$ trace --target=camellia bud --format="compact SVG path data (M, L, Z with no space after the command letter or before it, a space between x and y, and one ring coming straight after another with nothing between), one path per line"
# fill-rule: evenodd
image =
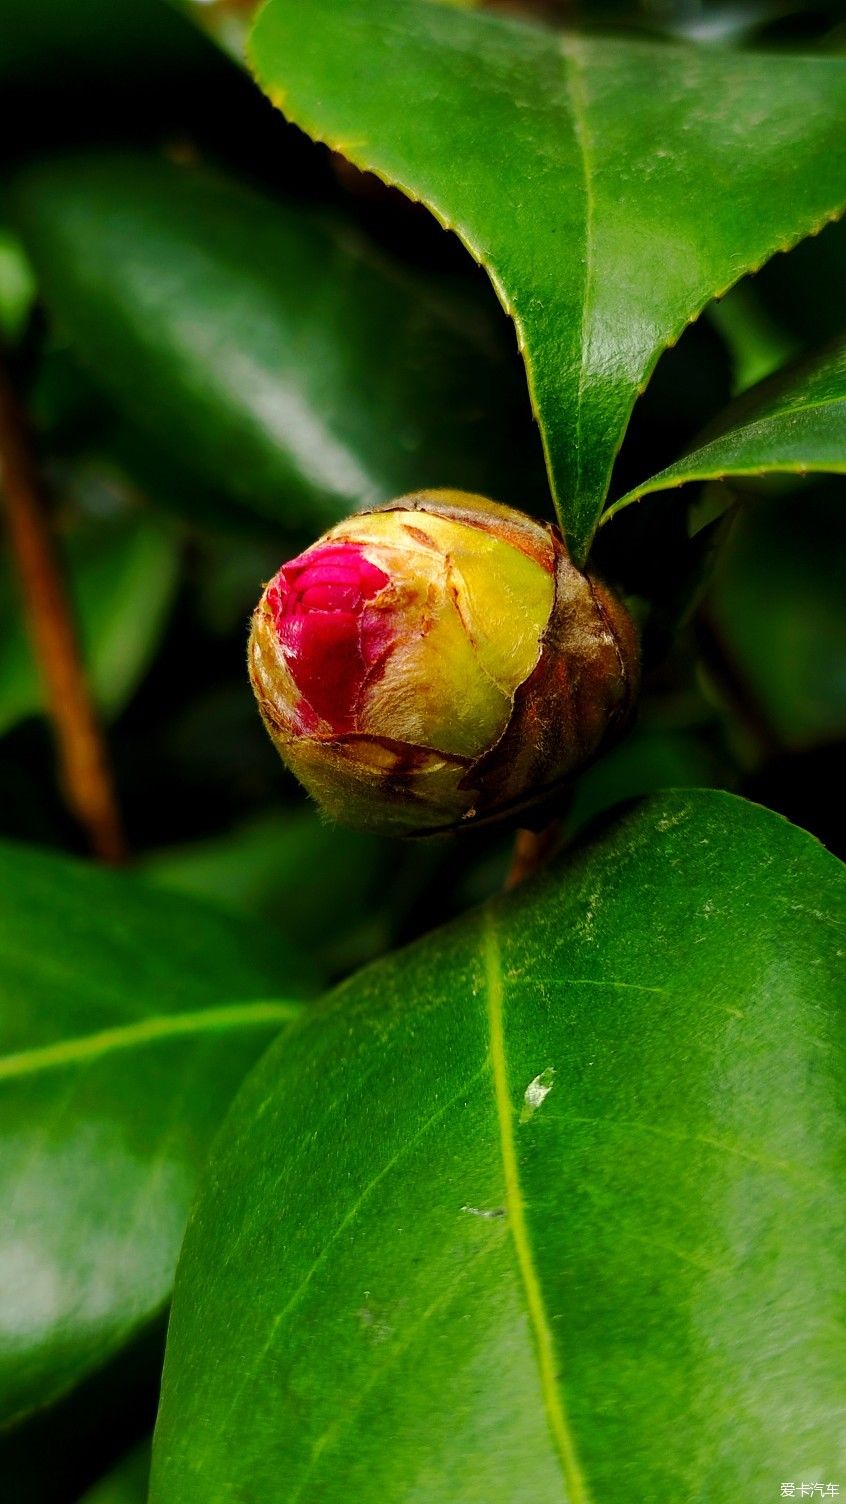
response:
M637 681L637 645L633 624L624 608L598 580L574 568L558 530L482 498L450 490L416 494L345 520L280 570L266 588L253 617L249 654L251 679L265 724L284 761L331 816L360 828L407 835L432 833L519 811L545 797L621 726L632 704Z

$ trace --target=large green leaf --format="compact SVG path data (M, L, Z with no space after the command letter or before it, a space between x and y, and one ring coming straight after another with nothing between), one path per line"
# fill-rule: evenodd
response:
M146 156L92 155L37 166L21 177L11 198L17 222L48 301L112 400L213 486L288 529L315 530L360 507L424 486L453 485L489 492L504 489L510 501L532 501L546 489L518 361L510 367L498 307L410 274L377 251L349 226L302 207L275 203L223 180Z
M426 203L485 267L517 327L560 515L576 557L584 557L604 501L612 464L634 402L662 351L710 299L772 255L846 207L846 61L575 37L474 10L408 0L269 0L256 21L250 46L257 77L272 100L303 129Z
M0 848L0 1197L0 1419L7 1423L43 1406L113 1356L161 1312L168 1298L189 1201L209 1140L245 1071L293 1012L303 972L290 950L271 932L236 921L192 901L150 891L135 880L6 844Z
M668 1496L694 1503L775 1496L781 1478L842 1476L844 1387L843 962L846 886L841 865L809 836L767 811L723 794L695 791L656 796L545 877L352 979L265 1057L233 1105L190 1222L177 1279L154 1461L154 1504L301 1504L350 1498L361 1504L639 1503Z
M627 493L606 511L603 523L630 504L651 493L683 485L687 482L779 473L806 474L812 472L846 473L846 336L822 352L759 383L734 403L715 427L716 431L687 455Z
M137 515L84 526L72 535L65 550L68 577L90 680L100 711L110 718L122 709L143 676L157 648L176 589L179 557L175 538L154 521ZM19 589L8 565L0 569L0 735L43 707L43 688L24 622Z

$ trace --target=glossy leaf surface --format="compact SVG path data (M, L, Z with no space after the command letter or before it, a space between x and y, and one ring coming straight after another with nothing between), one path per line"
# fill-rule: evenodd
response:
M842 1473L844 1188L842 953L846 884L841 866L810 837L763 809L715 792L674 792L652 798L540 880L352 978L266 1056L235 1101L193 1213L178 1273L153 1467L153 1504L218 1504L237 1498L271 1504L371 1504L548 1504L767 1496L782 1478Z
M237 185L149 157L95 155L39 166L20 179L14 197L18 224L52 309L113 401L210 484L289 530L317 531L350 511L425 486L456 485L530 503L544 490L543 471L518 362L508 365L508 329L494 302L456 295L400 268L343 223L259 197Z
M714 434L686 456L623 496L606 513L604 522L625 507L651 493L697 481L778 473L846 473L846 338L821 353L756 385L729 408Z
M45 1404L111 1357L161 1311L168 1298L190 1197L211 1136L247 1068L296 1010L303 970L278 937L177 896L157 894L134 880L6 844L0 848L0 1180L3 1209L0 1239L0 1416L8 1423Z
M555 498L575 556L584 557L605 498L612 464L634 402L661 352L714 295L846 206L846 62L570 36L471 9L412 0L268 0L251 33L251 56L260 84L290 119L355 162L424 201L485 267L515 323L543 436Z

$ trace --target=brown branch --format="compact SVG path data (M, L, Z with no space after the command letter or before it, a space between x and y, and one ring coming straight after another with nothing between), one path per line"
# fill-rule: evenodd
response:
M47 706L54 731L59 764L59 773L66 803L85 830L92 851L104 862L119 863L126 858L127 850L105 746L82 663L73 617L30 439L27 420L5 370L0 363L0 491L4 503L11 551L18 575L29 633L43 682Z
M505 882L505 889L510 891L545 865L557 847L561 833L561 820L555 819L545 827L538 831L527 829L520 829L516 832L512 863Z

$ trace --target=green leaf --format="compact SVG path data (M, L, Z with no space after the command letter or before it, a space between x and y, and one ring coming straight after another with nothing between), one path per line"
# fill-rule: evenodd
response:
M209 74L211 65L197 36L160 0L75 0L71 6L63 0L43 0L34 8L25 0L4 0L0 20L0 83L7 96L15 89L28 93L47 92L111 87L113 112L118 89L141 92L141 83L155 77L159 89L179 78L183 85L198 74L207 85L221 76Z
M202 29L220 48L236 61L243 65L251 21L260 0L217 0L211 5L205 0L171 0L175 7Z
M843 610L843 583L846 578L846 518L842 482L817 483L802 493L748 501L739 514L732 537L719 562L707 604L710 619L754 706L781 745L795 751L846 737L846 615Z
M150 1453L149 1443L145 1442L125 1458L118 1467L84 1496L80 1504L146 1504L148 1488Z
M634 402L662 352L710 300L775 252L809 233L846 206L846 61L576 37L473 10L409 0L268 0L255 24L250 47L258 80L273 102L306 131L425 203L485 267L517 327L559 513L576 559L584 558L602 508L612 466Z
M144 875L158 886L221 904L270 923L293 944L308 951L327 983L388 948L397 917L407 917L440 856L441 847L384 840L327 824L312 807L265 815L213 839L156 852L144 858ZM319 874L319 881L304 880L304 874Z
M802 352L796 338L788 333L772 315L760 295L757 281L753 277L738 284L722 299L714 302L707 308L707 317L722 337L730 356L733 369L732 395L737 396L780 369Z
M159 894L131 878L6 844L0 847L0 1197L0 1418L8 1424L55 1399L120 1351L166 1306L194 1182L212 1135L244 1073L295 1010L305 968L278 936L177 896Z
M91 523L70 535L66 549L67 573L92 686L101 712L111 719L120 712L141 680L157 648L174 596L178 579L179 552L174 536L147 518L135 516ZM0 735L23 719L44 709L42 686L25 627L18 587L7 562L0 575Z
M789 257L776 256L764 267L756 280L756 286L772 316L802 347L812 349L822 345L831 338L832 332L846 328L846 282L842 271L846 252L846 222L841 220L826 227L820 235L807 238Z
M347 225L304 208L268 201L231 183L145 156L90 155L38 166L22 176L11 195L18 224L49 304L114 403L217 490L223 489L275 524L311 532L356 509L423 486L453 485L484 491L504 488L510 501L532 501L546 488L518 363L511 369L501 343L507 328L496 307L412 275L382 255Z
M716 434L696 447L692 452L623 496L606 511L603 524L625 507L651 493L683 485L687 482L779 473L806 474L812 472L846 473L846 337L826 350L763 381L732 404L716 426Z
M842 866L808 835L769 812L728 795L698 791L654 797L546 876L351 979L269 1053L242 1089L220 1136L188 1230L177 1278L153 1468L153 1504L218 1504L237 1498L284 1504L353 1499L359 1504L545 1504L766 1497L783 1477L837 1478L842 1469L844 1239L842 957L846 888Z
M583 830L601 815L618 805L646 795L677 788L725 787L730 773L709 748L707 738L690 730L666 729L644 720L604 756L587 768L575 784L572 801L566 816L566 829L569 837Z
M7 342L14 343L22 333L36 298L36 286L33 274L19 240L0 222L0 335Z

